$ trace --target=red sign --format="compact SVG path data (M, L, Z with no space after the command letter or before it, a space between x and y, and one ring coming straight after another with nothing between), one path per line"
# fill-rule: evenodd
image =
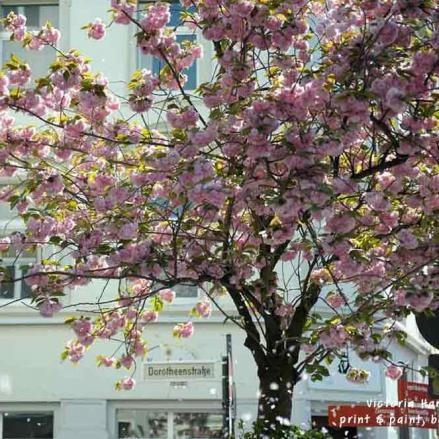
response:
M389 406L377 407L365 405L346 405L342 406L328 406L328 417L329 425L337 428L348 427L408 427L433 429L437 428L439 424L437 411L433 409L413 407L401 407Z
M398 399L401 401L426 402L435 402L428 394L428 384L426 384L410 381L402 380L398 380Z

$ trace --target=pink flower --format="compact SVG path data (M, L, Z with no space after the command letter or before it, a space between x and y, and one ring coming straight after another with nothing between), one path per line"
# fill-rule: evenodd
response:
M407 300L407 295L406 291L402 289L399 289L395 291L394 296L394 300L396 305L399 306L407 306L408 301Z
M184 129L190 127L195 126L198 119L198 114L196 110L191 108L181 113L178 113L174 111L169 111L167 114L167 119L171 126L178 129Z
M397 235L399 240L402 247L412 250L418 247L418 241L417 239L410 230L406 229L402 229Z
M398 37L399 30L397 25L393 23L389 22L390 23L387 23L378 30L379 40L380 43L385 46L390 45L395 42Z
M371 208L372 209L378 211L384 211L389 209L390 208L390 204L384 197L382 193L376 192L367 192L364 197L367 203Z
M44 42L41 38L36 35L33 35L28 45L28 46L30 50L41 51L44 47Z
M206 318L210 317L212 310L212 306L210 302L206 300L205 301L197 303L193 310L195 315L201 317Z
M114 365L115 361L114 357L98 356L97 360L98 364L98 366L100 366L102 365L106 367L111 367Z
M8 250L10 245L10 239L9 237L5 237L0 239L0 252L4 252Z
M10 12L7 17L5 21L5 27L7 31L12 32L13 36L16 41L23 41L26 35L26 17L22 15L17 15L13 12Z
M325 229L330 232L337 233L347 233L351 231L356 227L356 223L355 219L351 216L347 214L343 215L335 215L328 219L325 226Z
M144 17L140 22L141 26L145 31L149 32L160 29L166 26L169 21L171 17L169 4L165 3L158 3L149 7L147 13Z
M0 74L0 94L3 95L8 95L9 91L8 88L9 84L9 80L8 77L3 74Z
M116 387L122 390L132 390L134 387L136 383L134 379L131 377L121 380L118 384L120 385Z
M119 231L118 235L119 239L124 240L131 240L136 238L138 234L138 225L135 223L128 223L124 225L123 225Z
M62 304L56 301L53 301L49 299L42 301L38 306L40 313L43 317L51 317L62 309Z
M111 6L114 11L114 20L116 23L126 25L130 23L132 14L136 11L136 3L131 0L111 0Z
M67 344L65 352L68 359L74 363L76 363L80 361L83 357L85 353L85 346L82 345L78 343L72 341Z
M21 66L20 67L20 68L16 70L9 70L7 73L11 85L22 86L26 85L29 80L31 76L31 72L30 67L26 64Z
M83 337L91 334L93 327L93 326L90 320L84 319L80 319L73 322L72 326L73 330L77 336L78 337Z
M406 107L405 100L404 102L405 93L400 89L395 87L391 87L387 92L385 98L385 106L391 110L396 113L400 113L404 111Z
M403 372L401 368L397 366L393 365L391 365L387 367L385 374L385 376L393 380L397 380L402 376Z
M105 35L106 33L106 29L105 25L102 21L101 19L97 18L94 22L89 25L88 32L88 36L93 39L98 40L102 39Z
M330 306L334 308L338 308L345 305L347 303L346 302L343 296L337 293L329 293L326 297L326 301L328 302Z
M415 311L420 312L424 311L425 309L429 307L433 299L433 294L431 293L427 293L425 294L414 294L407 296L407 300L409 304Z
M164 301L170 303L171 303L174 301L175 297L175 292L170 289L165 289L159 292L159 294L160 298Z
M121 365L128 369L130 369L132 366L134 362L134 358L132 356L128 355L123 355L120 360Z
M187 322L189 323L182 323L175 326L173 330L173 335L176 337L181 338L179 337L186 338L191 337L193 334L194 330L192 322Z
M59 41L61 37L60 31L53 27L49 25L46 25L43 29L42 40L47 44L51 44L56 45Z
M338 325L336 326L331 326L329 331L325 331L321 332L319 338L320 342L324 347L328 349L335 348L340 348L346 345L348 337L348 335L342 325Z

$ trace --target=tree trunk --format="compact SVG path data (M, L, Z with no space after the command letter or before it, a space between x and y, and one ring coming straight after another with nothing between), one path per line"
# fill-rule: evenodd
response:
M260 438L275 438L274 432L281 432L284 427L290 424L292 405L293 389L295 382L295 371L286 357L269 359L265 365L258 365L259 389L258 414L258 423L262 430Z

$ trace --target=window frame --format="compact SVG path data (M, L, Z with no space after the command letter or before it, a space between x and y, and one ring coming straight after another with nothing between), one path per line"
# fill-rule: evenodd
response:
M20 277L24 274L20 267L27 264L33 264L37 263L41 260L41 256L39 250L34 257L27 256L29 257L19 255L15 257L10 256L2 257L0 253L1 266L6 267L13 267L14 273L14 280ZM3 297L0 293L0 304L4 300L6 304L9 301L20 301L22 300L29 304L31 297L29 296L22 296L24 289L24 284L25 280L21 279L23 280L13 282L14 291L13 292L13 297Z

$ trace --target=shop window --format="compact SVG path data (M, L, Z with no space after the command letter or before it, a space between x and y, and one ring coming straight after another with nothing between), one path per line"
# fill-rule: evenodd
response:
M160 412L138 409L122 409L117 411L117 418L118 438L164 439L203 439L220 438L224 437L222 430L222 413L187 412L181 413L171 411L165 412Z
M21 47L21 43L9 40L10 34L1 29L0 36L0 47L2 63L3 66L10 58L12 53L24 62L28 63L32 71L32 76L35 78L47 75L50 64L55 58L56 54L54 49L50 47L46 47L40 51L32 51ZM27 16L27 27L29 31L37 30L49 21L54 27L59 28L59 9L58 4L48 1L41 1L40 3L23 1L22 3L4 1L6 2L2 2L1 11L2 17L6 17L10 12Z
M53 413L37 413L15 412L6 412L2 414L2 439L54 439L53 426Z
M184 44L185 40L194 43L197 41L197 36L194 31L181 24L181 14L186 11L191 12L193 8L186 9L181 5L179 1L174 1L170 7L171 16L169 26L176 29L176 37L178 44ZM146 55L144 55L139 51L138 58L138 68L141 69L145 68L153 72L153 74L158 75L163 67L165 66L165 62L157 58ZM198 76L197 71L199 62L195 61L190 68L183 70L183 74L187 75L187 80L183 87L184 90L192 90L196 88L198 83ZM144 3L145 7L148 3Z
M166 412L158 412L142 410L118 410L117 418L118 426L118 437L123 438L161 439L168 439L168 416Z
M31 289L24 280L13 280L22 278L26 273L29 266L34 264L37 259L36 253L31 251L17 251L11 248L6 252L0 252L0 266L2 273L2 280L0 283L0 299L6 299L10 300L27 298L31 296Z
M212 413L175 413L173 421L174 439L184 439L189 438L194 439L223 438L222 425L222 414Z

